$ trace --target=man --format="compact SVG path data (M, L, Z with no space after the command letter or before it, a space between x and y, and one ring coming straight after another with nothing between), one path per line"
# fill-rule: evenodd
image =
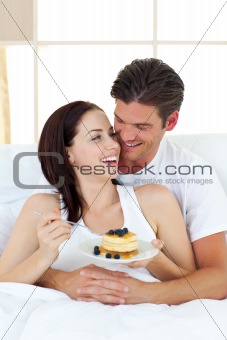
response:
M178 74L161 60L150 58L151 59L136 60L119 72L118 76L114 82L111 91L112 97L116 99L115 118L114 125L122 150L119 164L120 180L123 184L136 186L148 183L159 183L167 186L175 195L181 207L197 263L198 270L186 277L170 281L150 283L142 282L130 277L124 277L115 273L93 266L86 267L80 271L81 286L75 285L76 276L74 272L70 273L49 271L40 283L41 285L62 290L73 298L85 301L98 301L111 304L148 302L157 303L177 304L199 298L221 299L227 296L227 257L226 242L224 232L227 228L227 219L225 211L227 203L225 194L211 166L191 153L163 138L165 132L173 130L177 123L179 112L183 99L184 85ZM206 181L206 185L201 185L201 180Z

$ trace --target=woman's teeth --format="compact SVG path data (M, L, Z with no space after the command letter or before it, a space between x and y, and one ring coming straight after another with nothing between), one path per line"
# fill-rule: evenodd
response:
M111 156L113 157L106 157L101 159L102 162L113 162L117 160L116 156Z

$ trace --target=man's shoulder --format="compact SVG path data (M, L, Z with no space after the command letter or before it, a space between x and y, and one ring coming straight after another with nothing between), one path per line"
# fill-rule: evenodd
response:
M203 163L207 163L207 161L200 156L183 146L178 143L167 136L166 135L163 139L163 144L161 149L160 147L160 151L161 155L160 160L166 159L171 160L171 159L175 161L180 162L182 163L183 161L187 162L186 164L197 162Z
M192 155L196 157L198 156L194 153L193 153L188 149L178 143L167 136L166 135L163 139L163 146L162 151L169 150L167 151L177 152L177 153L179 152L184 155Z

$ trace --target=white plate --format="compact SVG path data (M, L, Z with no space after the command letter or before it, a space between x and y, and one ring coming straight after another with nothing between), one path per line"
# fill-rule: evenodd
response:
M92 239L84 242L79 245L79 251L85 255L94 259L99 260L105 261L109 263L127 263L148 259L153 257L158 254L158 249L154 248L150 242L142 241L143 240L138 240L138 254L134 256L133 256L129 259L116 259L112 258L108 259L101 255L95 255L94 252L94 246L100 246L102 241L102 237L94 239Z

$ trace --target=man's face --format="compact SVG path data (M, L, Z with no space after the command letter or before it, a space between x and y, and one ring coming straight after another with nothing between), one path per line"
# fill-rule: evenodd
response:
M119 141L121 145L121 163L123 164L125 161L139 164L143 166L142 163L149 162L153 159L159 147L160 142L166 130L167 129L162 127L162 120L158 115L157 110L154 106L150 106L134 102L127 104L120 100L117 100L114 115L115 115L114 124L114 128L118 136Z

